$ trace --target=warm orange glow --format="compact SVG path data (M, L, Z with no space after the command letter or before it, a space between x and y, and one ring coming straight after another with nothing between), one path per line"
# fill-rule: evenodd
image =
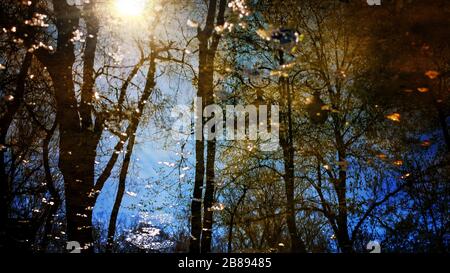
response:
M398 113L392 113L394 114L387 115L386 118L393 121L398 122L400 122L401 115Z
M432 70L430 70L426 72L425 75L430 79L435 79L439 76L439 72Z
M392 163L397 166L402 166L403 165L403 161L401 160L397 160Z

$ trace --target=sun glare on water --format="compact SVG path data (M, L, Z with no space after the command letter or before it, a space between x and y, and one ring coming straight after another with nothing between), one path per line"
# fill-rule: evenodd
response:
M144 11L146 4L147 0L114 0L114 8L118 15L125 17L137 17L142 15Z

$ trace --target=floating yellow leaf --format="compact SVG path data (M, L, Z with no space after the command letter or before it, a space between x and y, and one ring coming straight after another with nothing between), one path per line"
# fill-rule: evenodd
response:
M397 160L392 163L397 166L402 166L403 165L403 161L401 160Z
M301 42L304 40L305 36L304 34L300 34L299 36L298 34L298 41Z
M401 115L398 113L393 113L391 114L386 116L387 119L397 122L400 122Z
M294 54L297 50L297 46L294 46L291 50L291 54Z
M428 78L433 80L434 79L435 79L440 75L439 72L432 70L430 70L425 73L425 74Z
M401 176L401 179L405 179L411 176L411 174L409 173L404 174L406 175Z
M271 40L271 32L269 31L264 30L266 29L260 29L255 32L263 39L269 41Z
M417 88L418 91L422 93L425 93L429 91L429 88L425 87L421 87Z
M331 105L323 105L321 108L321 110L326 111L330 111L331 109Z

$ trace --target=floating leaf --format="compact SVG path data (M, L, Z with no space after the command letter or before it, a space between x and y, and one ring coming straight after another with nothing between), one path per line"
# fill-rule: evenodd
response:
M423 93L429 92L429 88L425 87L420 87L416 89L420 92Z
M130 191L126 191L127 194L132 197L136 197L138 195L135 193Z
M273 34L269 31L267 31L263 29L260 29L255 32L263 39L269 41L271 40L271 34Z
M328 111L332 110L331 109L331 105L323 105L322 107L321 105L321 110Z
M401 179L405 179L411 176L411 174L409 173L404 174L406 175L401 176Z
M387 119L397 122L400 122L401 116L399 113L393 113L391 114L386 116Z
M196 28L199 26L198 22L188 19L187 22L187 24L189 27Z
M10 95L5 95L7 96L4 96L5 101L13 101L14 100L14 96Z
M209 210L212 211L222 211L225 207L225 205L221 203L217 203L213 204Z
M403 165L403 161L401 160L397 160L392 163L397 166L402 166Z
M426 72L425 74L429 79L433 79L432 80L437 78L440 74L439 72L432 70L430 70Z

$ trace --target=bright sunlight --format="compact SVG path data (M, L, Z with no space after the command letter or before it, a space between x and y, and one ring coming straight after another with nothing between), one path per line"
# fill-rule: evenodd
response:
M146 4L147 0L115 0L114 7L118 15L125 17L136 17L142 15L144 11Z

